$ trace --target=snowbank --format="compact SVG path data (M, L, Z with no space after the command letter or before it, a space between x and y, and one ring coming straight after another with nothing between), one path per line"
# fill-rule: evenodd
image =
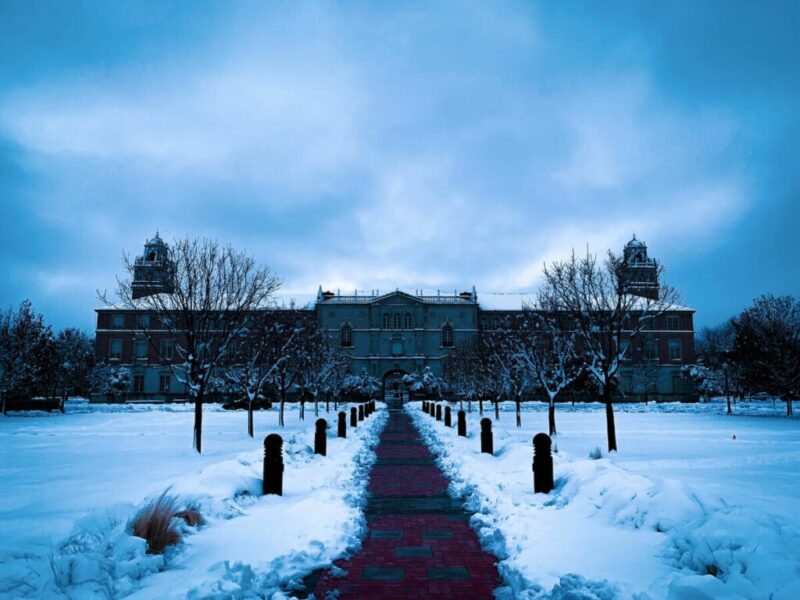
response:
M287 407L286 428L277 428L277 411L256 412L257 439L246 437L246 415L242 412L209 412L205 420L205 454L199 457L191 449L191 413L151 408L107 414L103 411L61 415L53 419L7 419L0 422L0 443L6 487L2 491L0 533L9 542L0 553L0 597L44 597L105 598L133 595L138 598L176 598L213 596L244 597L257 588L262 595L292 588L301 577L359 546L363 536L366 475L374 459L373 447L386 419L385 411L378 411L342 440L335 437L335 413L319 413L329 421L327 457L313 455L314 409L307 406L307 420L299 421L296 407ZM130 534L130 520L148 499L169 487L184 506L196 507L207 521L200 529L181 524L183 541L162 556L146 555L146 543ZM266 433L279 432L284 438L284 496L261 496L262 444Z
M706 459L720 440L709 422L710 418L723 428L731 423L730 417L696 415L697 409L676 414L659 411L631 411L618 420L620 447L630 444L627 427L644 427L650 433L663 429L666 435L650 434L650 441L638 439L632 455L647 455L648 461L624 460L624 452L611 458L589 459L589 452L597 445L603 447L604 418L590 407L557 416L561 433L553 439L559 451L553 456L557 487L550 495L532 494L532 436L546 426L546 415L534 407L527 407L522 429L514 427L513 408L506 404L500 423L493 421L495 456L480 454L478 412L467 415L469 438L461 438L420 411L417 404L407 407L452 481L453 493L465 496L468 507L476 513L471 519L485 547L498 554L500 572L517 598L715 598L794 598L800 586L800 527L795 519L763 513L759 499L750 497L748 487L738 487L736 495L723 485L725 495L716 494L720 487L689 478L690 483L667 477L652 468L656 457L669 458L676 448L665 442L676 428L697 434L700 439L689 447L701 459ZM795 422L751 418L750 426L769 430L770 423L794 427L794 443L800 442ZM797 445L783 450L791 459L794 492L799 491ZM722 466L719 478L731 475Z

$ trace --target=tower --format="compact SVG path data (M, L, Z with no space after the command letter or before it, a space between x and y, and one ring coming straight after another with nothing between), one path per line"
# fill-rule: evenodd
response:
M658 271L658 264L656 260L648 257L647 246L643 241L637 239L635 233L632 239L626 244L623 250L623 263L622 282L626 293L651 299L657 299L659 294Z
M169 247L156 233L155 237L147 241L144 246L144 254L136 258L134 264L134 275L132 283L132 298L137 299L154 294L165 293L171 293L174 289L174 268L169 259Z

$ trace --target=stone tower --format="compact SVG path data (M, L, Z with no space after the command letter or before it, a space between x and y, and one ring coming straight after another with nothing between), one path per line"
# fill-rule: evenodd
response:
M647 246L643 241L637 240L635 233L632 238L625 246L623 252L624 269L623 274L623 283L626 293L657 300L659 294L658 271L658 264L656 260L648 257Z
M164 293L172 293L174 286L173 280L174 276L174 270L169 259L169 248L156 232L155 236L144 244L144 254L135 259L134 268L134 275L132 283L132 297L136 299L155 294Z

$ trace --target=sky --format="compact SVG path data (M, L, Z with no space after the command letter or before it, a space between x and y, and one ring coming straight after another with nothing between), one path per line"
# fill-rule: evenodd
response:
M136 254L157 230L164 239L206 236L247 251L282 277L282 298L308 299L318 290L477 289L479 302L489 307L516 303L540 284L543 263L568 257L571 251L619 251L634 233L667 268L666 280L680 290L683 304L696 309L697 326L714 325L736 314L761 293L800 294L800 176L800 2L693 2L188 2L0 1L0 308L28 298L53 326L93 329L98 290L112 290L122 271L121 252Z

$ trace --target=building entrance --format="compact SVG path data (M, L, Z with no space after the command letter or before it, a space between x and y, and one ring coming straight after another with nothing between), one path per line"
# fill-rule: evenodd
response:
M390 406L401 406L407 398L407 392L402 379L406 372L398 369L387 372L384 376L383 381L384 401Z

